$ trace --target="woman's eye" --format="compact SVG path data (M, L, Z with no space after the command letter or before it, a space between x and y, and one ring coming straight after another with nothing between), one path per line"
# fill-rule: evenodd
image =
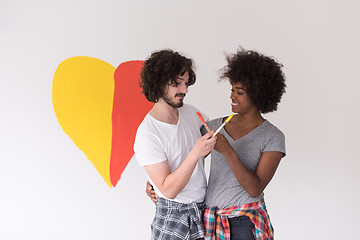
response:
M245 94L244 93L244 92L235 92L239 95ZM234 92L236 90L232 89L231 88L231 92Z

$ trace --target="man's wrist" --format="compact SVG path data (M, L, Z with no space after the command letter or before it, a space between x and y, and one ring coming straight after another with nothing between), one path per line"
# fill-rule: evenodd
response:
M188 155L188 157L189 157L191 161L197 161L199 158L195 152L194 150L191 150Z

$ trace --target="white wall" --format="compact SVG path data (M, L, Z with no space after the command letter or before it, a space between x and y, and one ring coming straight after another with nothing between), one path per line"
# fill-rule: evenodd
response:
M1 0L0 5L0 211L0 239L148 239L154 207L144 192L145 172L133 160L129 164L116 188L110 189L85 156L62 130L56 119L52 105L52 78L59 63L72 56L88 56L101 59L117 67L121 62L146 58L151 51L167 47L180 51L196 61L198 81L191 89L185 101L201 109L213 118L230 113L229 85L217 82L219 69L225 65L224 52L234 52L239 45L274 56L283 63L288 87L277 112L265 116L287 134L287 156L282 162L273 180L266 190L266 199L277 240L316 239L351 239L358 226L359 173L358 141L360 116L358 94L360 87L358 74L360 49L358 1L313 0L231 1L162 1L158 0L106 1L51 1Z

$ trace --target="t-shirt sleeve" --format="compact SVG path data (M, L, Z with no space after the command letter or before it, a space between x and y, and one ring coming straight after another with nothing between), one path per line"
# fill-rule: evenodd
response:
M284 157L286 156L285 141L285 135L280 131L278 132L276 132L267 143L264 148L264 150L263 152L271 151L275 151L282 152Z
M148 133L144 132L142 133L138 133L135 140L134 145L135 158L136 158L140 166L150 165L158 163L167 160L167 159L166 155L164 151L163 145L160 140L157 136L151 133Z

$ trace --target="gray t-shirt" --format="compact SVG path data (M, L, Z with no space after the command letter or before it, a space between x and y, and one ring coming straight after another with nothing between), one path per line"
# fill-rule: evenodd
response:
M206 195L206 206L211 207L216 206L221 209L258 201L263 197L264 193L254 198L250 197L244 188L240 185L232 171L232 170L223 154L220 153L215 150L212 150L211 155L211 163L209 180ZM245 166L253 173L255 172L262 153L268 151L278 151L283 153L283 158L286 154L285 147L285 136L280 130L268 121L266 119L262 124L249 133L242 137L235 140L226 132L224 128L220 131L229 142ZM223 123L223 118L219 118L208 122L209 128L215 130ZM202 127L202 134L206 133L206 129Z

